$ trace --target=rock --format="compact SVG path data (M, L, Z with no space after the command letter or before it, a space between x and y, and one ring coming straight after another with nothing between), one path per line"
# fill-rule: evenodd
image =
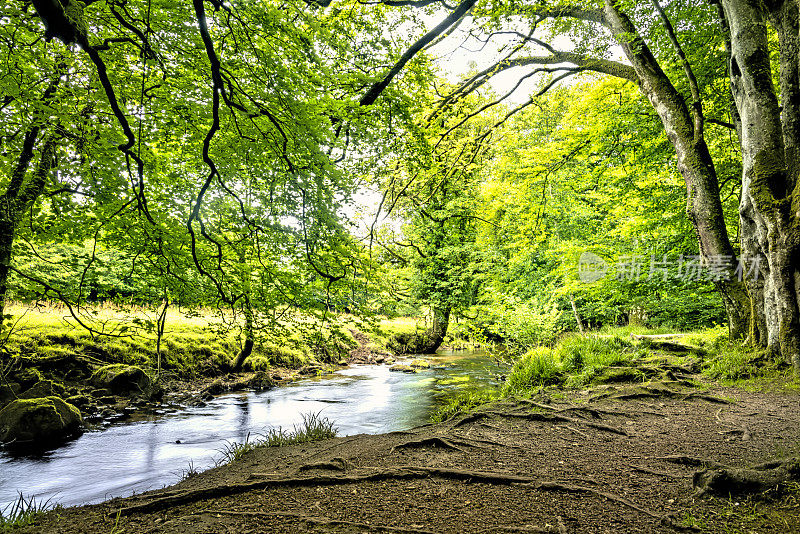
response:
M98 399L105 397L112 396L112 394L111 390L107 389L95 389L90 392L91 396Z
M7 383L3 382L0 386L0 406L1 406L16 399L22 389L21 384L14 382L9 382Z
M313 375L318 374L318 372L322 371L322 368L316 365L309 365L301 368L298 372L301 375Z
M411 373L416 373L417 371L416 369L408 365L402 364L397 364L390 367L390 371L402 372Z
M91 400L86 395L79 394L68 397L66 400L66 402L80 408L82 407L89 406Z
M37 369L31 368L28 368L19 370L12 373L12 378L21 385L23 391L31 387L35 384L43 379L43 377Z
M53 396L62 397L66 397L66 389L59 383L48 380L41 380L19 395L19 398L24 399L36 398Z
M431 364L427 360L421 359L415 359L407 364L411 367L417 369L426 369L430 368Z
M103 367L94 372L91 378L91 383L97 387L111 390L112 394L122 395L145 392L151 385L151 380L139 367L122 364L111 364Z
M78 435L82 432L83 422L79 410L74 406L55 396L43 397L45 398L20 399L13 401L0 411L0 442L8 444L13 442L15 446L24 444L44 447L56 444L71 437Z
M384 362L385 360L384 356L379 354L375 356L374 361L379 364Z
M270 376L266 371L259 371L248 381L247 386L257 391L263 391L271 389L276 385Z

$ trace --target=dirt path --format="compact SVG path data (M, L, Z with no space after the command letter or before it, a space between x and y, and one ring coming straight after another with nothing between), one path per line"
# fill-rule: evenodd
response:
M697 394L675 388L626 386L559 399L507 400L483 407L479 412L404 432L373 436L356 436L276 449L260 449L236 463L206 472L164 490L87 507L67 509L49 514L28 532L135 533L146 532L207 533L312 532L508 532L605 533L671 532L686 530L748 532L800 532L799 495L794 488L761 500L694 497L692 478L699 460L741 467L796 454L800 436L800 396L751 392L719 387Z

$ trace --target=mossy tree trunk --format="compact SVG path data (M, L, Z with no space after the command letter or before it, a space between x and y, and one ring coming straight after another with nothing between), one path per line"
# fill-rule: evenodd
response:
M240 372L247 359L252 353L255 342L255 319L251 295L252 292L251 281L252 272L245 253L243 249L239 253L239 272L241 279L242 296L241 299L241 306L244 317L243 333L244 339L243 345L240 351L234 360L232 367L232 372Z
M615 37L635 71L640 90L648 99L660 118L668 137L676 151L678 168L685 181L687 193L687 212L696 232L703 261L725 269L715 284L726 310L729 321L729 332L732 339L746 336L751 319L751 304L745 283L739 278L737 270L739 262L730 241L725 222L716 170L704 137L704 119L698 84L669 21L661 11L662 21L668 34L672 39L677 56L683 60L683 66L691 91L692 100L689 107L681 93L674 86L628 16L622 12L615 0L606 0L602 19Z
M61 129L57 123L45 137L43 130L50 118L44 115L54 98L61 82L62 72L56 72L42 95L40 103L41 111L34 114L30 125L23 135L20 151L4 192L0 196L0 325L3 319L8 288L8 280L11 268L13 245L18 226L25 215L44 190L48 177L56 165L56 151ZM36 158L37 149L39 154L35 168L31 171L31 164Z
M757 270L749 280L754 316L750 332L751 340L792 362L796 373L800 374L800 303L800 194L797 177L800 166L798 151L800 144L800 76L798 4L793 0L756 3L744 0L722 0L723 14L730 31L730 79L736 107L741 119L741 141L743 169L740 215L743 254ZM779 38L779 88L775 88L772 82L768 25L772 27Z
M442 344L446 335L449 325L451 310L450 305L443 308L434 307L432 311L432 322L430 328L425 332L423 345L418 352L428 354L435 353Z

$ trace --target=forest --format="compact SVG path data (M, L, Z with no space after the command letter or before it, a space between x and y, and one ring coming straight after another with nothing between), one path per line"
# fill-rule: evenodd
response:
M336 0L7 0L0 10L0 365L0 532L372 532L789 532L800 529L800 388L800 4L793 0Z

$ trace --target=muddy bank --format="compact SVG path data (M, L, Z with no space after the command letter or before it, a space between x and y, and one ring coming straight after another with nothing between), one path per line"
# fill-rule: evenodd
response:
M175 486L126 499L117 499L99 505L53 511L26 532L296 532L300 530L316 532L630 532L721 531L788 532L800 530L797 484L781 484L757 497L700 495L693 483L696 472L715 466L745 467L796 454L800 437L800 403L796 394L755 393L733 388L713 387L707 391L686 390L676 383L662 383L654 387L626 384L573 393L543 394L529 400L509 399L484 406L472 414L460 414L443 423L385 435L348 437L288 447L256 450L234 463L192 477Z

